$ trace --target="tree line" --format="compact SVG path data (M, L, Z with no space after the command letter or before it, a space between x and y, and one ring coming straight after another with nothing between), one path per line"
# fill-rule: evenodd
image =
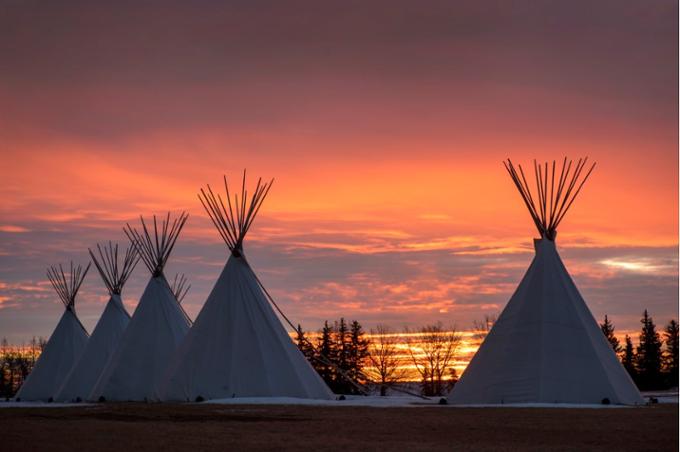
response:
M364 338L364 332L360 324L355 319L348 328L344 318L331 324L326 321L314 346L298 325L297 344L314 368L334 392L342 394L353 394L359 392L346 376L363 386L374 386L382 395L386 395L388 391L413 379L413 372L407 372L407 368L413 369L419 378L420 394L427 396L439 396L447 394L459 379L454 366L462 336L453 328L444 328L440 322L411 330L407 329L399 333L382 324L370 330L370 339ZM604 335L640 390L658 390L678 387L678 322L671 319L660 335L647 309L640 320L642 325L638 340L638 346L634 346L631 336L626 335L622 346L615 334L615 328L607 315L600 326ZM474 337L482 341L495 323L496 317L486 317L481 321L474 322Z
M461 339L460 334L453 328L446 329L441 323L430 324L413 330L405 329L403 333L398 333L383 325L379 325L370 331L370 340L359 322L355 320L348 325L344 318L332 323L326 321L314 345L298 325L296 341L299 348L320 376L336 394L355 394L365 392L366 388L379 390L381 395L385 396L390 388L395 389L395 385L408 382L408 373L405 367L411 367L418 374L421 395L434 396L446 395L458 378L453 366Z
M359 322L355 320L348 325L344 318L331 324L326 320L317 340L316 347L309 341L299 324L297 330L297 341L298 347L333 392L341 394L355 394L361 392L361 385L366 384L366 377L363 372L368 354L369 342L366 338L365 332Z
M46 339L42 337L33 337L28 346L11 346L5 337L0 343L0 398L7 398L11 397L16 393L27 377L33 368L37 359L47 343Z
M625 334L623 346L615 335L615 328L606 314L600 328L627 371L640 390L657 390L678 387L678 321L670 320L661 334L657 330L653 320L646 309L640 321L642 325L638 340L638 345L634 346L630 336Z
M327 321L313 340L298 326L296 333L296 343L303 354L321 377L336 394L362 394L368 388L385 396L390 390L397 390L413 382L414 376L418 379L417 390L424 396L439 396L447 394L458 379L454 364L457 358L462 335L453 328L445 328L440 322L398 332L385 325L379 325L370 331L370 338L357 319L349 322L342 318L331 323ZM641 329L636 347L630 336L626 335L622 345L615 334L615 327L606 314L600 329L640 390L655 390L678 387L678 321L671 320L660 334L646 309L641 319ZM8 398L14 395L32 369L47 341L43 338L34 337L28 346L10 346L5 338L0 344L0 397ZM482 341L495 322L495 317L486 317L482 322L474 322L474 337Z

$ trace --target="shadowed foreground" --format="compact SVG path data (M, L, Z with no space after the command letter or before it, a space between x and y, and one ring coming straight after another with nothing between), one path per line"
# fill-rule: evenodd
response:
M275 450L326 447L369 450L454 448L458 450L562 450L569 449L610 450L678 450L678 406L671 404L640 408L606 409L478 408L427 407L399 408L289 406L246 406L135 404L105 404L70 408L0 408L4 451L60 450L137 450L160 449L164 451L246 449Z

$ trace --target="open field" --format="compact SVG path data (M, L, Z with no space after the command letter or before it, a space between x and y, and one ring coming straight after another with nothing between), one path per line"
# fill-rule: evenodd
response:
M63 408L0 408L0 423L3 439L3 451L61 450L162 450L166 452L192 450L238 450L247 449L268 450L326 448L354 450L430 450L435 449L480 450L678 450L678 405L669 404L638 408L604 409L508 408L456 408L448 406L387 408L355 406L342 407L261 405L155 404L101 404Z

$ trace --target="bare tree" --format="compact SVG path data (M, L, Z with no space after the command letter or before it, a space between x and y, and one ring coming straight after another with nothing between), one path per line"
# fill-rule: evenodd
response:
M444 395L456 377L455 370L452 365L461 340L461 336L454 327L446 331L440 322L425 326L416 331L420 336L416 343L411 339L408 349L411 359L422 380L422 395L431 396ZM452 378L447 380L447 375Z
M485 339L488 334L495 323L497 319L495 315L485 315L483 320L479 321L473 321L473 329L474 333L473 336L481 342Z
M398 346L399 340L397 336L388 326L382 325L378 325L375 329L371 329L371 340L368 351L370 361L372 365L365 370L369 377L380 384L380 395L385 396L388 387L398 382L404 378L405 374L405 370L403 367L403 361L399 354Z
M33 336L30 343L30 350L31 366L34 366L36 361L38 346L38 341L35 336Z

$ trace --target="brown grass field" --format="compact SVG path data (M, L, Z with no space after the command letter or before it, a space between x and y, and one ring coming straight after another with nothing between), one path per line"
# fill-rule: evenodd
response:
M103 404L66 408L0 408L0 431L3 451L54 450L112 451L161 450L165 452L193 450L309 450L319 448L353 450L620 450L678 450L678 406L671 404L638 408L606 409L484 408L422 407L390 408L297 406L246 406L142 404Z

